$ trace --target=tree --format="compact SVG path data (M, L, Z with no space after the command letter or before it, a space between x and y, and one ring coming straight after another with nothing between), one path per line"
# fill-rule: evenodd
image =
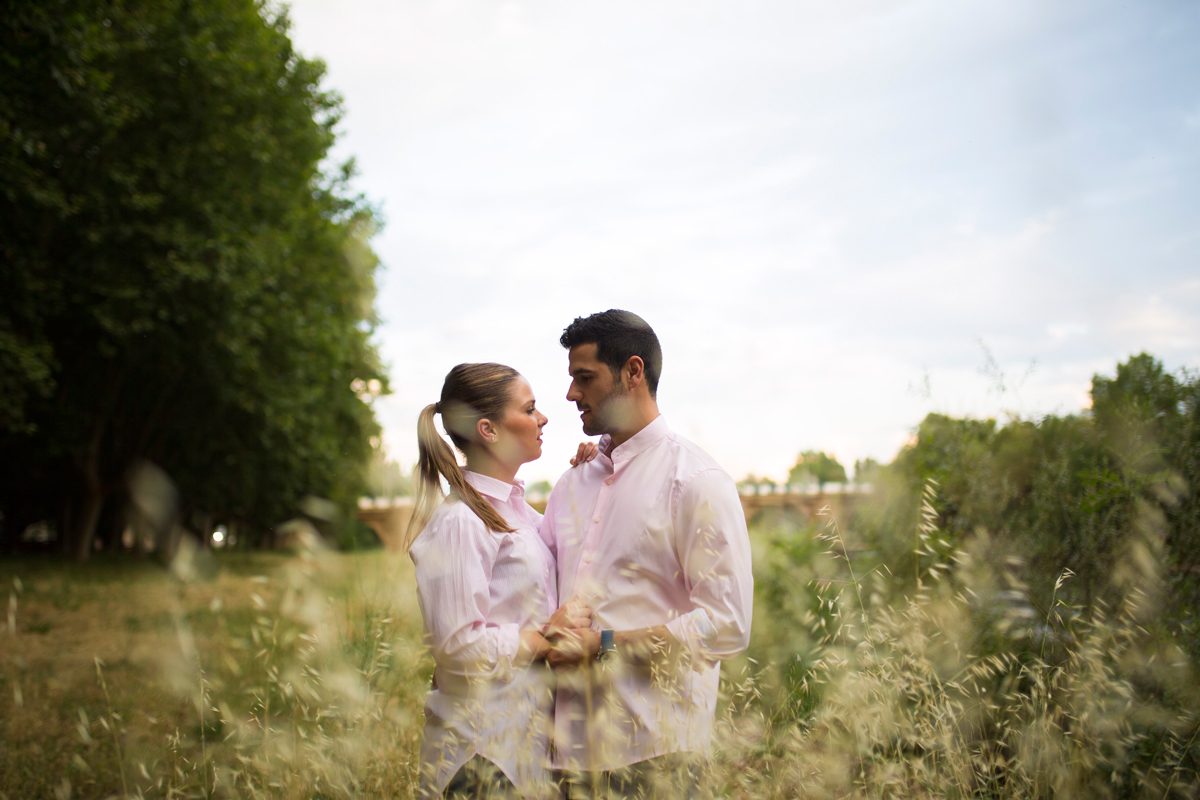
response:
M857 484L867 484L874 480L878 475L883 466L880 462L873 458L868 458L856 460L853 468L854 482Z
M529 496L547 498L552 490L553 486L548 480L540 480L526 487L526 494Z
M1196 608L1200 607L1200 377L1186 371L1177 376L1167 372L1160 361L1143 352L1118 365L1113 377L1094 375L1092 385L1092 414L1100 440L1113 461L1107 484L1123 489L1125 519L1134 519L1134 503L1139 499L1162 513L1166 521L1162 543L1169 570L1167 580L1181 624L1196 627ZM1195 647L1200 653L1200 636Z
M337 96L320 88L323 66L293 52L286 16L252 0L65 3L18 5L0 21L0 132L0 216L4 299L0 308L0 384L9 399L0 417L0 502L9 539L33 519L53 519L67 551L86 559L105 505L121 501L131 469L141 460L155 461L178 483L185 504L265 530L288 516L305 494L330 497L346 507L361 483L376 424L369 405L350 388L355 381L383 378L371 341L374 258L367 243L376 226L370 209L347 189L350 167L322 173L340 110Z
M746 494L760 494L764 493L769 494L773 493L777 484L770 478L766 476L759 477L752 474L749 474L736 484L740 492Z
M956 544L984 529L1024 558L1029 572L1028 584L1046 601L1064 568L1075 574L1063 593L1087 605L1099 598L1114 602L1122 589L1112 581L1141 539L1148 541L1148 552L1162 553L1171 618L1180 629L1195 625L1195 609L1200 598L1200 393L1200 381L1190 374L1172 375L1155 358L1143 353L1117 365L1114 376L1096 375L1093 379L1091 413L1012 421L1000 426L993 420L957 419L932 413L919 424L914 442L878 473L872 503L861 508L855 523L898 576L907 574L906 559L911 558L911 532L917 526L922 485L935 480L939 529Z
M366 489L368 494L377 498L409 497L413 495L413 474L411 470L406 470L398 463L387 458L381 449L376 449L370 461Z
M1091 394L1093 416L1100 431L1114 451L1121 454L1128 468L1135 472L1146 474L1162 472L1180 426L1185 409L1183 404L1186 388L1175 377L1166 372L1161 362L1146 353L1142 353L1117 366L1114 378L1097 375L1093 377Z
M788 473L788 484L800 484L816 481L821 491L827 483L842 483L847 481L847 475L844 467L836 458L822 451L804 451L799 455L795 464Z

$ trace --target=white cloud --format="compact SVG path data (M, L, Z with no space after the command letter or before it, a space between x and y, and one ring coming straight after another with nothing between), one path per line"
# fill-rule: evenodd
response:
M927 411L993 415L1076 411L1086 401L1089 378L1137 349L1156 350L1176 364L1199 358L1200 296L1178 278L1194 254L1200 162L1159 123L1178 129L1181 63L1200 69L1192 23L1139 51L1142 32L1168 11L1091 3L959 5L922 0L844 4L778 2L610 3L301 0L293 12L298 47L328 60L330 84L345 94L347 111L339 152L358 156L361 190L382 203L388 225L375 244L387 267L380 280L381 341L396 393L376 404L390 452L408 464L415 454L414 421L453 364L468 360L505 360L525 372L550 418L544 460L525 469L531 481L561 472L581 433L565 392L565 359L556 336L574 316L616 306L641 312L659 330L667 357L661 401L673 424L708 448L733 473L783 473L801 448L831 449L847 462L867 455L887 460ZM1009 379L1002 395L982 373L982 340ZM912 391L928 377L931 392Z
M1086 335L1090 329L1086 324L1075 322L1052 322L1046 328L1046 332L1052 341L1061 341Z
M1153 353L1184 351L1193 353L1200 352L1200 314L1194 310L1188 311L1158 296L1152 295L1123 305L1112 326L1112 331L1135 346L1144 348Z

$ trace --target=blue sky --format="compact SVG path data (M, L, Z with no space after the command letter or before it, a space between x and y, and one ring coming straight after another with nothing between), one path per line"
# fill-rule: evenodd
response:
M329 85L346 99L338 156L357 158L357 186L380 207L387 225L373 244L385 264L379 280L380 344L395 392L376 403L390 454L406 466L415 460L415 419L421 406L436 399L444 373L458 361L502 360L527 374L549 419L544 458L522 470L526 480L557 477L582 432L566 399L566 359L556 337L574 317L616 306L638 312L657 329L665 349L660 404L672 425L710 451L736 478L751 472L782 476L802 448L830 450L848 464L865 456L889 460L926 413L1035 417L1085 408L1090 377L1145 349L1173 368L1200 367L1200 42L1200 5L1188 2L605 2L463 2L459 0L301 0L292 4L293 37L301 52L327 61Z

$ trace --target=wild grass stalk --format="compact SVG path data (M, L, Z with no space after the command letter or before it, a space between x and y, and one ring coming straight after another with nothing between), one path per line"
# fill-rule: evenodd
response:
M779 783L780 795L889 797L1190 796L1198 791L1194 670L1180 647L1149 624L1155 598L1138 587L1155 585L1158 560L1153 557L1154 518L1128 537L1130 573L1123 576L1124 600L1113 616L1100 604L1084 609L1069 605L1058 595L1072 571L1059 573L1048 609L1039 614L1021 576L1025 566L982 530L956 548L936 526L936 492L927 485L913 548L917 559L908 584L898 584L885 567L855 568L854 549L838 525L826 521L815 534L827 547L809 560L767 559L759 566L764 600L775 607L757 610L756 658L783 661L785 642L800 642L788 626L798 621L794 604L779 604L772 585L808 586L808 609L821 613L806 652L795 655L808 665L803 680L762 689L769 703L799 690L819 697L793 722L766 715L778 727L762 736L770 744L753 754ZM728 736L721 745L730 752L746 751ZM760 669L759 676L770 684L779 673ZM820 565L824 559L846 577ZM785 540L782 552L795 552Z
M1155 625L1160 575L1157 518L1151 515L1127 535L1117 603L1076 604L1066 599L1073 575L1064 569L1046 594L1026 584L1027 567L1001 540L982 529L956 542L938 526L938 489L926 486L908 563L895 571L839 521L826 516L813 529L786 519L755 526L757 599L751 652L725 667L716 743L703 783L716 797L1000 798L1077 796L1182 798L1200 795L1196 675L1182 647ZM310 538L293 557L248 557L219 571L203 564L206 554L185 551L174 577L147 578L135 584L74 582L64 604L51 573L11 585L1 676L11 686L0 699L7 743L40 722L41 751L0 756L1 791L13 796L408 797L415 793L422 704L430 675L407 560L382 554L338 555ZM108 649L94 659L91 681L74 680L71 665L81 660L65 643ZM56 650L25 614L72 635ZM60 706L70 711L62 731L49 724ZM58 696L43 672L69 688ZM88 625L111 632L86 638Z
M122 717L114 708L103 670L103 663L100 658L94 656L94 663L97 679L103 693L106 713L98 720L110 735L113 745L114 757L119 769L123 796L127 796L129 792L125 769L125 751L122 741Z

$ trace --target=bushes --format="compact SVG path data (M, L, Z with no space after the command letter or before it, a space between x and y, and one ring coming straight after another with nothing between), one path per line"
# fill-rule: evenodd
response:
M1153 626L1162 596L1141 590L1161 579L1151 543L1165 519L1154 514L1138 520L1122 542L1118 560L1127 565L1108 592L1117 602L1079 606L1066 599L1074 576L1066 570L1046 587L1025 584L1028 566L1006 543L980 530L956 547L935 527L918 528L913 573L898 575L882 567L866 572L854 567L851 546L833 521L819 532L828 549L815 553L788 544L777 531L758 570L758 600L752 657L758 665L759 725L727 722L721 751L730 791L754 791L733 769L772 776L774 796L961 797L1189 797L1200 791L1200 699L1193 666L1177 641ZM922 500L920 519L936 518L932 491Z
M931 479L938 484L937 523L952 543L961 544L984 529L1020 553L1027 564L1022 574L1034 588L1034 600L1044 608L1057 575L1068 568L1077 576L1065 589L1068 599L1087 607L1099 601L1115 604L1120 595L1111 578L1119 573L1127 539L1147 519L1161 514L1165 523L1147 545L1163 557L1167 600L1163 610L1172 632L1184 636L1195 655L1194 612L1200 584L1200 415L1200 381L1188 374L1172 377L1151 357L1143 353L1118 366L1115 378L1094 378L1092 412L998 425L994 420L961 420L931 413L918 427L915 442L878 473L876 501L863 509L848 526L901 578L912 574L912 531L916 529L921 487Z
M932 414L919 425L914 443L874 475L875 495L848 520L825 520L810 528L762 527L753 651L762 724L749 745L745 725L727 725L726 757L752 763L778 781L778 796L1125 797L1195 796L1200 790L1200 696L1195 687L1197 582L1200 382L1188 374L1170 376L1152 357L1141 354L1118 366L1115 378L1095 377L1092 412L1030 421L961 420Z

